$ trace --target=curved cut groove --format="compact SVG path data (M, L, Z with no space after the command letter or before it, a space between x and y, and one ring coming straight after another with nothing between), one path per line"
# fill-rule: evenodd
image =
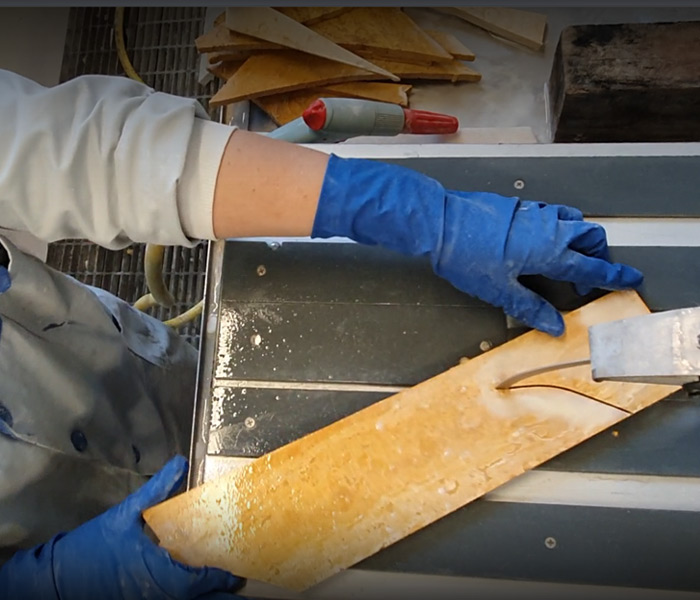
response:
M547 388L556 389L576 394L612 408L622 411L628 415L632 415L634 413L624 408L600 399L585 393L578 390L553 384L528 384L524 385L518 385L510 387L511 390L535 388Z

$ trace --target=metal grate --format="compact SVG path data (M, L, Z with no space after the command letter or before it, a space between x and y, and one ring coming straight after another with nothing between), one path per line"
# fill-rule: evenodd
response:
M202 31L206 9L198 7L165 8L161 7L142 7L125 9L124 32L127 50L135 69L147 84L156 90L197 99L208 109L208 100L215 92L215 81L203 87L198 82L199 57L193 41ZM47 263L87 284L106 289L131 304L147 291L143 269L144 245L136 245L121 251L109 251L84 240L72 240L51 244ZM62 81L86 74L123 75L116 51L113 33L114 8L71 8L61 73ZM197 302L203 296L206 261L206 244L201 244L194 248L166 248L164 274L165 280L176 299L176 305L170 309L160 308L152 309L149 313L161 319L173 317ZM199 344L199 322L183 327L180 331L193 344Z

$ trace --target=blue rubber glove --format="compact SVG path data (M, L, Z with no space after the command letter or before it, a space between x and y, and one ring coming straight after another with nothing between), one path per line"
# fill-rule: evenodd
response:
M559 312L541 297L522 285L517 279L524 275L542 275L551 279L575 283L578 293L586 294L594 287L611 290L633 288L641 284L643 277L639 271L629 266L610 263L605 230L598 225L584 222L581 212L572 207L531 202L490 193L447 191L438 181L406 168L360 159L344 159L331 155L323 184L311 237L346 237L365 244L382 246L408 255L429 256L435 272L463 291L501 308L508 314L537 329L558 336L564 332L564 322Z
M179 488L187 471L187 461L178 455L169 462L141 488L118 505L67 534L60 534L47 543L32 550L17 553L0 571L0 598L7 600L184 600L226 597L213 593L236 590L244 581L220 569L188 567L173 560L166 551L155 544L144 534L141 513L147 508L163 501ZM239 598L228 594L227 598Z

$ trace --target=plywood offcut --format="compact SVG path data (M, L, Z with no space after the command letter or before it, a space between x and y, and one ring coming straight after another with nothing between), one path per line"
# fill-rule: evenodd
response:
M636 292L618 292L606 296L566 315L566 333L558 339L534 330L414 387L386 399L274 451L237 470L145 511L144 516L164 547L177 559L189 564L220 567L249 578L297 590L303 590L445 516L499 486L668 395L677 389L669 386L592 381L589 367L578 367L523 382L516 389L496 390L495 385L513 372L587 356L589 325L649 313Z

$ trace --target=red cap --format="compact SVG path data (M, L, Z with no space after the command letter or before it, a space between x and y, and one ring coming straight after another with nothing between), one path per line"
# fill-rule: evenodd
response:
M327 115L327 110L325 104L322 99L317 99L303 112L302 117L308 127L315 131L319 131L325 126Z
M459 122L457 118L453 116L421 110L404 109L405 120L403 133L424 134L448 134L455 133L459 127Z

